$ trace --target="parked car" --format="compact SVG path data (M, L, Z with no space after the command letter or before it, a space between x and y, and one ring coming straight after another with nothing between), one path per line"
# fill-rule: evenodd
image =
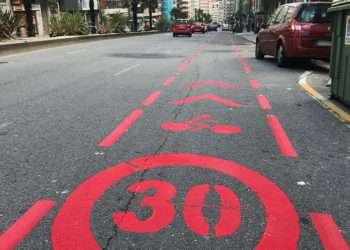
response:
M223 31L229 31L229 24L227 23L223 23L222 28Z
M212 23L208 24L208 31L218 31L218 24L216 23Z
M204 33L206 32L204 24L200 23L196 23L192 25L192 33L199 32Z
M175 37L179 35L185 35L189 37L193 36L192 35L192 30L191 26L186 19L177 19L175 22L175 23L172 30L173 32L173 37Z
M331 20L327 11L331 3L319 2L312 2L310 3L300 3L286 4L279 7L271 17L267 24L262 26L263 29L258 33L256 41L256 50L255 54L257 59L263 59L265 55L275 56L278 66L282 67L286 65L289 59L293 58L320 59L329 60L331 47Z
M204 23L203 25L204 27L205 32L208 32L208 25Z

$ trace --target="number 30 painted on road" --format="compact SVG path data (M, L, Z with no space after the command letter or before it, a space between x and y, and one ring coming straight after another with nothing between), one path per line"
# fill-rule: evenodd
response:
M142 233L154 233L159 231L171 224L176 214L176 209L172 201L176 196L176 187L168 182L156 180L148 180L136 183L128 187L129 191L137 193L144 193L151 189L157 190L154 195L143 198L139 203L141 207L152 207L152 213L147 219L143 220L138 219L135 212L117 212L113 214L115 224L122 230L127 232ZM214 233L217 238L231 235L237 231L240 225L240 203L235 193L227 187L220 185L215 185L214 190L219 195L221 202L220 207L220 216L218 222L214 227ZM205 206L205 199L210 189L209 184L193 186L186 195L184 204L183 213L184 220L189 229L202 236L209 236L209 225L206 219L203 215L202 210Z

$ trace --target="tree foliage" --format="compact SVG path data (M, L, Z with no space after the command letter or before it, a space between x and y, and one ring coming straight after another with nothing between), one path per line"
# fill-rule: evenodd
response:
M128 21L128 17L125 15L121 13L114 13L116 14L111 14L108 16L107 23L108 30L115 33L119 33L124 32L125 28L127 25Z
M178 8L174 8L170 11L172 12L170 13L173 19L183 19L187 18L187 14L183 12L182 11L182 10Z
M9 11L2 11L1 7L0 9L0 39L2 38L6 38L8 39L13 38L13 34L17 27L18 23L18 21L16 17Z
M77 12L73 13L66 12L61 14L52 15L50 19L50 32L52 36L71 35L83 35L88 33L88 26L85 20L85 18L81 13Z
M162 32L167 32L171 30L172 24L172 23L165 18L161 18L157 23L156 25L156 29Z

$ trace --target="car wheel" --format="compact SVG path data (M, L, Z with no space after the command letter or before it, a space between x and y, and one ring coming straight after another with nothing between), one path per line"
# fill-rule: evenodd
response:
M288 61L286 57L285 56L285 50L283 46L284 45L279 44L277 48L276 54L276 58L277 64L279 67L285 67L287 65L287 61Z
M264 59L264 56L266 56L262 53L260 41L258 40L257 39L255 51L255 55L256 59Z
M173 37L176 37L176 35L177 34L173 33Z
M192 34L187 35L190 37L192 37Z

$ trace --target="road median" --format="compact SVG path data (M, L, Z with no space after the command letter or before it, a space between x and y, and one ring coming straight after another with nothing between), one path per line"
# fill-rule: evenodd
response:
M157 31L150 31L148 32L139 32L121 33L99 34L95 34L75 36L65 36L59 37L47 38L28 40L17 40L5 42L0 42L0 56L3 56L18 53L31 51L43 49L47 48L63 46L72 44L102 40L113 39L128 37L149 35L161 33Z

